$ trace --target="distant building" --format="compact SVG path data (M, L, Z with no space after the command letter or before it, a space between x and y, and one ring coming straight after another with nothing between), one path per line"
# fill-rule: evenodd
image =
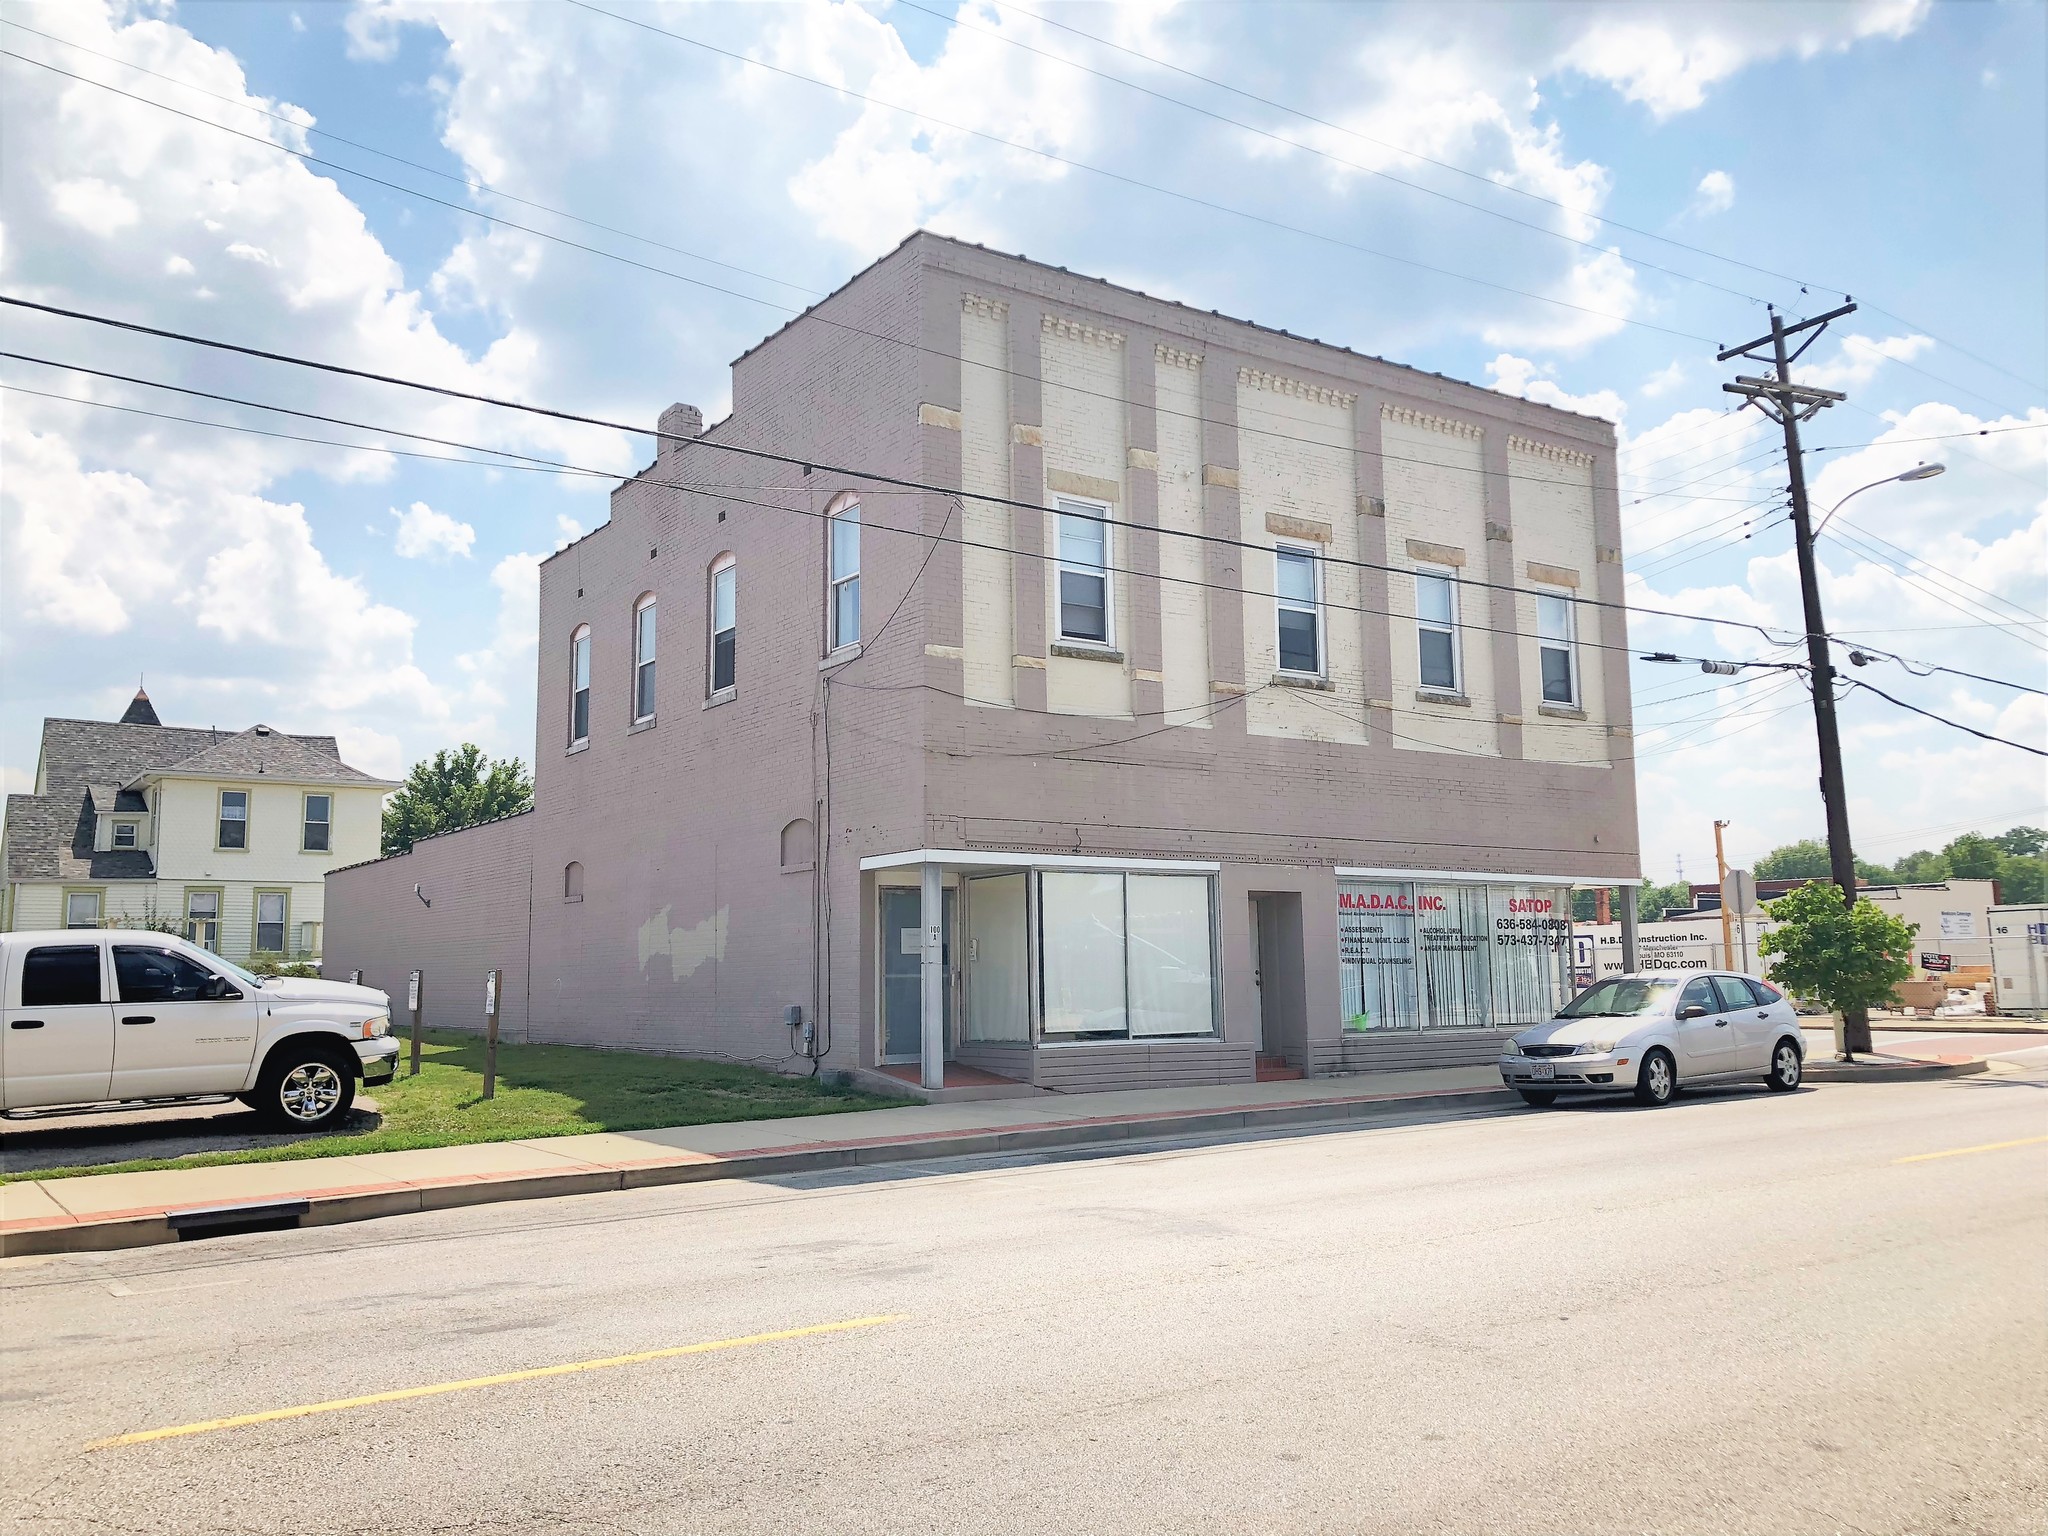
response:
M233 961L261 953L318 958L322 950L326 872L339 865L375 856L380 845L382 797L395 786L341 762L334 737L289 735L262 724L239 732L165 726L140 688L119 722L46 718L32 794L8 795L0 845L6 883L0 893L0 925L10 930L146 926L177 932Z
M806 1024L831 1067L929 1077L935 1051L967 1072L1069 1091L1494 1060L1502 1031L1547 1017L1568 988L1570 886L1639 882L1614 430L1609 423L921 232L735 362L728 420L671 405L655 461L613 492L610 522L542 563L534 812L332 877L329 963L403 996L409 970L425 969L432 1021L478 1025L485 969L498 968L529 1037L801 1066Z

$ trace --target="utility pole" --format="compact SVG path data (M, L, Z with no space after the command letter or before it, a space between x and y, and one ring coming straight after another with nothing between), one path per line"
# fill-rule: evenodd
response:
M1831 873L1849 906L1858 899L1836 713L1834 674L1822 611L1798 424L1846 397L1844 393L1793 383L1791 365L1817 340L1828 323L1856 311L1852 301L1819 316L1790 325L1772 308L1770 334L1717 354L1718 362L1746 356L1773 365L1771 377L1740 376L1723 391L1742 395L1783 429L1788 466L1791 512L1802 597ZM1854 1010L1844 1014L1842 1048L1845 1055L1871 1051L1867 1011ZM1788 339L1807 332L1797 349L1788 352ZM1768 360L1755 355L1766 344L1773 350Z
M1722 969L1737 969L1730 962L1732 936L1729 904L1728 875L1723 842L1723 829L1730 825L1730 821L1717 819L1714 824L1717 871L1717 887L1719 894L1720 919L1723 941Z

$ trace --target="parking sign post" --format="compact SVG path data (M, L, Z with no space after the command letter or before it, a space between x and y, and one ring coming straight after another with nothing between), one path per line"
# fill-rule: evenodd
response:
M486 1000L486 1041L484 1085L482 1096L485 1100L494 1099L499 1022L499 1002L501 971L494 969L487 973Z
M421 1058L422 972L414 969L409 975L408 1004L411 1014L410 1076L419 1075Z

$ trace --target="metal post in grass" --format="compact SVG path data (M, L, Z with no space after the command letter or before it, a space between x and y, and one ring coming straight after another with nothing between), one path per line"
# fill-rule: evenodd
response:
M421 1057L421 1032L423 983L421 970L414 970L409 974L408 1003L411 1015L410 1066L409 1075L416 1076L420 1073Z
M499 1006L501 971L493 968L487 974L486 1001L486 1043L483 1100L494 1099L499 1025Z

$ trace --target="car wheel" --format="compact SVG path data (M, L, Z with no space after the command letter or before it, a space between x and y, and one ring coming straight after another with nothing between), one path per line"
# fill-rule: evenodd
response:
M1530 1106L1539 1108L1551 1106L1558 1097L1557 1091L1544 1091L1518 1090L1523 1101Z
M1803 1075L1803 1065L1800 1053L1795 1043L1789 1039L1781 1039L1774 1048L1771 1069L1766 1079L1768 1087L1775 1092L1792 1092L1800 1086Z
M273 1130L298 1132L318 1131L336 1124L350 1111L356 1088L355 1066L333 1047L315 1042L300 1044L288 1043L274 1052L264 1068L255 1095L256 1107Z
M1658 1106L1669 1103L1677 1091L1677 1077L1674 1063L1669 1053L1660 1048L1653 1048L1642 1060L1634 1093L1637 1102L1647 1106Z

